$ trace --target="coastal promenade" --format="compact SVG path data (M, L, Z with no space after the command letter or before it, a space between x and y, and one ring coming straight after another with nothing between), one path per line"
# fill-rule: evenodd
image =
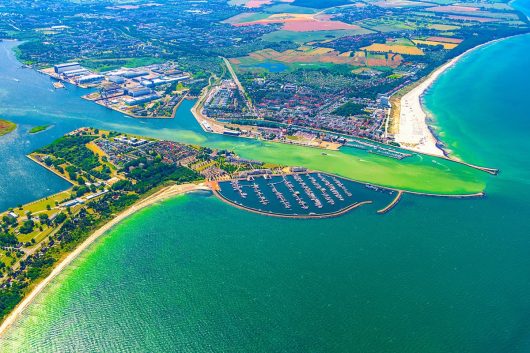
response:
M211 190L204 184L182 184L180 185L172 185L164 188L142 199L115 217L93 233L80 245L72 252L62 259L49 275L37 284L24 298L5 319L0 326L0 337L4 334L7 329L12 325L28 306L49 283L55 278L84 251L96 240L123 220L146 207L175 196L199 190Z

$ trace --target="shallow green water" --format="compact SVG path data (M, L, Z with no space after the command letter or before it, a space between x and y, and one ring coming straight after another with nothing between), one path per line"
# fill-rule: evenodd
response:
M458 200L405 196L395 209L381 217L372 208L365 206L340 218L310 221L277 219L237 210L204 193L183 196L145 210L123 222L89 250L47 288L0 342L0 351L11 352L129 351L140 352L315 352L439 353L460 352L484 353L529 352L530 346L530 227L527 220L530 213L530 177L528 131L530 117L525 106L528 101L530 35L501 42L471 54L442 77L426 97L427 106L435 114L445 140L458 154L472 162L502 168L499 177L486 177L486 199ZM248 157L274 155L263 145L260 150L242 148ZM376 171L359 170L358 175L385 174L385 165ZM438 182L423 174L414 176L426 185ZM295 161L306 157L286 156Z

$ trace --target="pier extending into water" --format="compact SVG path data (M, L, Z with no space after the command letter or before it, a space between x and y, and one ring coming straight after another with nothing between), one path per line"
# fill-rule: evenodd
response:
M449 157L444 157L444 158L453 162L455 162L478 170L483 171L492 175L497 175L500 171L499 169L479 166L472 164L459 160Z
M401 190L397 192L396 196L392 201L392 202L382 209L378 210L377 213L380 214L384 214L388 212L398 203L400 199L403 194L403 190L402 192Z

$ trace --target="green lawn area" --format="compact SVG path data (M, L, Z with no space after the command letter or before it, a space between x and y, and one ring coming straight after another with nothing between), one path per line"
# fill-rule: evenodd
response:
M270 13L257 12L255 13L242 13L222 21L224 23L228 23L233 25L241 23L248 22L256 21L264 19L270 16Z
M4 250L0 250L0 262L2 262L7 266L11 266L12 260L14 258L6 256L5 252Z
M46 198L41 199L27 205L24 205L23 210L16 208L13 211L20 216L25 216L26 212L30 211L34 214L41 212L43 212L50 215L59 211L53 209L56 201L60 203L66 199L70 197L70 191L65 191L60 193L59 193ZM53 210L48 211L46 206L49 205Z
M20 242L26 243L27 242L31 242L31 239L35 239L37 245L39 243L47 237L55 228L54 226L49 227L47 226L43 226L43 231L40 231L38 227L35 227L33 232L26 234L18 234L17 237L18 238Z
M455 30L460 28L460 27L455 25L437 24L431 24L427 25L428 28L442 31L450 31Z
M412 46L416 46L412 41L406 38L397 38L393 40L395 41L389 41L385 44L392 45L397 45Z
M301 62L286 63L278 61L272 60L268 60L260 61L250 57L245 57L243 58L237 58L242 62L239 64L233 64L233 66L238 73L247 72L249 71L254 72L258 72L273 71L267 69L267 66L273 67L277 67L281 66L283 69L279 71L289 72L294 71L298 69L321 69L323 68L332 70L342 66L347 66L348 70L356 68L355 66L337 64L325 62L317 62L313 63Z
M318 11L316 9L305 7L298 6L294 6L289 4L279 4L268 7L266 7L262 10L269 13L283 13L304 14L310 14L315 13Z
M386 18L382 17L384 18L370 19L361 21L355 24L363 27L368 28L375 31L382 32L392 32L404 30L414 30L418 27L414 23L406 21L402 21L390 18Z

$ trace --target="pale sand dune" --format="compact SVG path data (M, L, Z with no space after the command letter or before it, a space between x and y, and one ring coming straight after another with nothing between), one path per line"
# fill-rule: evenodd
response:
M44 288L72 262L76 258L98 238L120 222L145 207L174 196L197 190L211 190L205 184L183 184L181 185L173 185L162 189L133 205L129 208L121 213L97 230L91 235L71 253L56 265L52 272L44 279L40 282L33 289L4 320L0 327L0 336L5 333L8 327L14 323L20 315Z

